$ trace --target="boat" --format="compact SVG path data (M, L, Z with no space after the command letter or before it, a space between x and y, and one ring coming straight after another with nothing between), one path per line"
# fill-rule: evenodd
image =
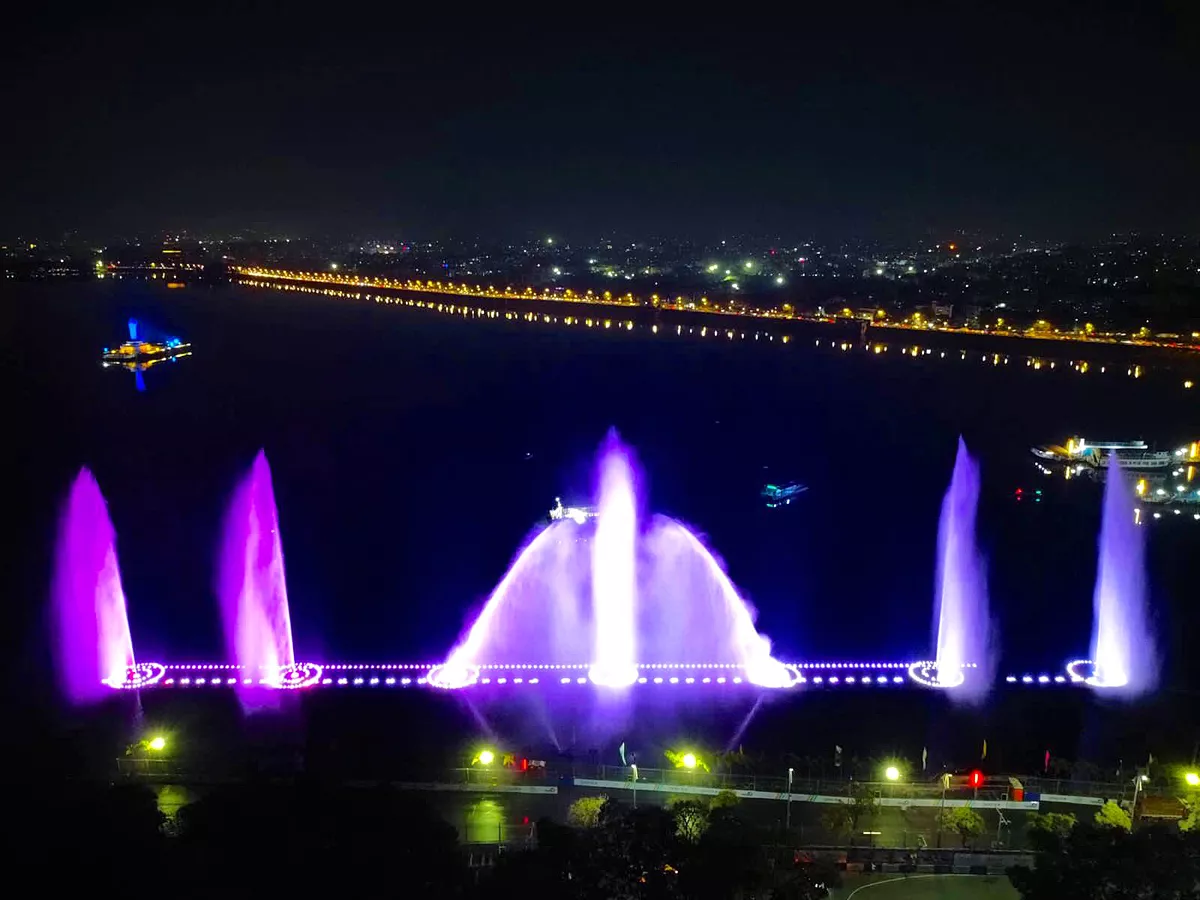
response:
M790 504L794 498L808 490L808 486L793 482L782 485L768 483L762 488L761 495L765 500L767 508L775 508Z
M1037 458L1056 462L1081 463L1098 468L1108 468L1115 457L1122 467L1141 470L1165 468L1172 464L1173 456L1169 451L1157 451L1150 449L1144 441L1089 441L1082 438L1074 437L1068 440L1065 447L1057 445L1044 445L1031 448L1031 453Z
M158 362L190 355L192 345L176 337L166 337L159 341L144 340L138 337L138 322L131 318L128 322L129 339L114 348L104 347L102 354L102 363L103 367L118 366L123 367L131 371L140 371Z
M548 511L548 519L552 522L566 519L581 525L590 520L598 517L599 511L595 507L583 506L564 506L560 498L556 498L555 505Z

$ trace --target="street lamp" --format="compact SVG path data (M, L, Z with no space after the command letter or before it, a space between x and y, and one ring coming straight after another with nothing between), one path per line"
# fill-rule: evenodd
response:
M897 781L900 777L900 771L897 766L892 765L887 767L884 774L888 781Z
M697 766L697 758L694 753L684 753L681 761L684 768L693 769Z
M789 767L787 777L787 794L785 820L785 828L790 831L790 810L792 786L794 772L794 768Z
M638 770L636 764L631 764L630 766L632 775L633 807L637 809L637 792Z
M481 765L489 765L493 763L494 759L494 752L488 749L483 749L478 756L478 760Z
M1194 787L1200 786L1200 773L1194 772L1187 772L1184 777L1185 781L1189 786Z
M149 741L147 745L150 750L157 751L161 751L165 749L166 745L166 739L161 736L156 736Z

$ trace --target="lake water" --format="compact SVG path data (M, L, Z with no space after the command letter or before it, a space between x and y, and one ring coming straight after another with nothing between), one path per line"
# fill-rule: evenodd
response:
M1182 389L1182 374L1152 369L1136 380L1110 358L1107 374L1023 365L1028 344L987 346L1012 357L1008 366L987 363L977 347L963 360L947 339L931 355L900 356L906 336L891 332L889 352L841 351L827 342L858 337L812 325L789 343L569 327L539 322L473 319L365 302L236 287L159 291L137 283L4 287L5 372L19 395L11 435L20 463L8 476L21 487L20 634L37 636L58 509L80 464L91 466L110 504L139 659L222 659L213 583L221 519L231 490L262 446L274 470L298 659L428 661L441 658L555 499L587 500L594 452L611 426L637 450L649 508L684 519L720 554L782 658L913 658L929 654L937 520L960 432L982 464L983 490L979 524L1006 671L1051 671L1088 649L1100 497L1098 485L1049 479L1036 470L1027 448L1076 434L1109 439L1143 438L1169 448L1200 435L1200 394ZM1188 563L1200 544L1200 524L1189 515L1148 528L1151 592L1169 688L1200 684L1200 666L1184 638L1197 623ZM194 342L193 357L146 372L147 392L137 393L131 375L99 367L100 349L121 339L131 314L148 327ZM811 487L788 508L766 510L758 494L764 482L793 480ZM1045 490L1041 504L1014 502L1016 488ZM1072 345L1047 345L1046 356L1087 356Z

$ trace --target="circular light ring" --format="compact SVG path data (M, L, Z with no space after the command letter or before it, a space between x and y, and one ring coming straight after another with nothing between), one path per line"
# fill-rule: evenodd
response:
M911 664L908 669L909 677L922 686L939 689L949 689L962 685L965 680L965 674L961 668L952 674L948 680L941 680L936 662L930 661L922 661Z
M426 683L433 687L449 690L465 688L478 682L480 675L480 666L462 665L438 664L430 668L425 678Z
M308 687L318 684L324 671L320 665L312 663L302 662L281 667L274 685L281 689L294 690Z
M1071 682L1076 683L1083 682L1090 686L1098 688L1113 688L1122 687L1127 683L1127 679L1117 681L1104 679L1098 672L1096 663L1092 660L1078 659L1067 663L1066 670Z
M109 679L108 684L115 689L132 690L153 686L161 680L165 673L165 667L158 663L150 662L132 665L126 668L123 679L116 683Z

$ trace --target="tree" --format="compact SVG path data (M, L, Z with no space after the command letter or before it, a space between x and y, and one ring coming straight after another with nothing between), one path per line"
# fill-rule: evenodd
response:
M967 806L949 808L942 811L938 818L939 828L956 832L960 837L963 847L967 848L969 841L984 833L986 826L981 814Z
M708 806L704 801L689 799L678 799L669 806L676 824L676 835L686 842L692 844L698 843L708 828L710 811Z
M1031 842L1039 854L1034 868L1015 867L1009 870L1009 878L1024 900L1074 900L1164 898L1195 900L1200 879L1200 836L1181 833L1157 826L1142 828L1132 833L1123 829L1084 822L1064 836L1045 830L1030 831Z
M1069 813L1031 813L1027 820L1027 829L1031 831L1042 831L1062 837L1066 837L1075 826L1077 822L1076 815Z
M710 809L714 811L720 809L726 809L735 807L740 803L740 799L734 791L725 789L719 792L713 797L710 803Z
M600 824L601 814L609 799L606 795L581 797L572 802L568 811L568 824L578 828L594 828Z
M1200 796L1196 795L1192 795L1186 798L1180 798L1187 813L1185 817L1179 821L1178 826L1181 832L1189 832L1196 831L1200 823Z
M860 826L873 820L878 811L878 800L867 787L855 782L850 783L848 802L834 804L822 814L822 822L825 828L837 835L848 834L851 838L860 831Z
M1105 802L1101 808L1095 815L1095 821L1097 825L1130 831L1132 827L1130 815L1115 801L1110 800Z

